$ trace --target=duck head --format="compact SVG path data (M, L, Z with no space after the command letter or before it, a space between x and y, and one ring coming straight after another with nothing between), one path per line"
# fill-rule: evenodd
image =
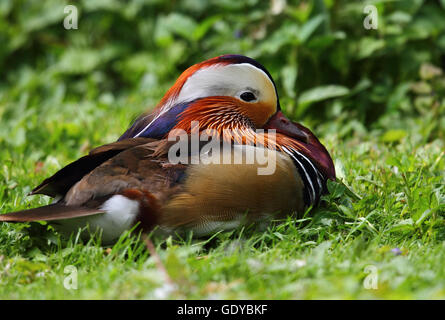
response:
M223 55L205 61L192 66L182 73L175 83L167 92L155 109L150 113L145 114L138 118L128 130L118 140L135 137L164 138L174 129L181 129L191 132L191 121L199 121L200 129L215 129L221 132L225 129L237 130L246 136L252 136L255 129L276 129L276 143L278 148L294 157L295 153L310 161L321 173L324 179L335 179L335 171L332 159L326 149L309 129L288 119L282 112L275 84L270 74L263 66L253 59L239 55Z

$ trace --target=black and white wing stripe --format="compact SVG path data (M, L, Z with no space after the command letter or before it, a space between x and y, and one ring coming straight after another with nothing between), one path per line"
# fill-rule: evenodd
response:
M283 147L283 151L287 153L292 159L303 181L304 185L303 195L304 201L306 206L309 206L317 202L325 189L325 180L326 180L320 172L308 158L301 153L294 149L290 148Z

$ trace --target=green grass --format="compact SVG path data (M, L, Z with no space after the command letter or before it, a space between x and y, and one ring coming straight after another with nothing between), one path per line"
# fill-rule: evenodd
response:
M0 224L0 299L121 299L170 298L205 299L210 298L233 299L368 299L445 298L445 250L444 105L435 104L416 114L388 114L368 128L334 110L331 121L316 125L307 123L326 145L336 163L338 182L329 184L330 194L324 197L320 207L309 211L301 220L289 219L273 225L265 231L256 231L252 227L218 234L210 239L153 239L161 259L175 285L172 291L167 287L165 278L137 234L125 234L113 247L103 247L95 239L83 244L74 234L70 240L62 239L50 226L37 224ZM43 196L26 197L27 193L44 178L85 153L87 149L116 139L135 114L143 110L146 102L153 103L160 95L157 91L152 97L129 95L121 99L86 100L75 103L63 101L13 101L7 94L0 98L0 142L2 149L0 153L0 185L1 213L47 204L49 199ZM64 268L70 265L77 267L78 290L66 290L63 284L65 277ZM371 269L377 271L377 289L365 288L364 283Z

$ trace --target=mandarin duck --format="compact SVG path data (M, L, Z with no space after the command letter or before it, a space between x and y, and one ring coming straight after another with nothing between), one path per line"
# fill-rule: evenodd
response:
M147 231L157 230L162 233L171 234L192 231L195 236L204 236L222 230L234 229L241 225L266 222L292 214L297 215L318 202L321 195L325 192L327 179L335 180L335 169L329 153L309 129L288 119L281 110L276 86L269 72L257 61L241 55L222 55L194 65L183 72L152 112L141 114L117 141L94 149L87 155L68 165L38 185L30 194L43 194L54 198L53 203L46 206L0 215L0 221L8 222L49 221L64 235L80 229L100 230L104 242L114 242L125 231L135 227ZM210 131L210 140L230 146L219 152L207 152L207 162L196 158L196 150L174 148L182 137ZM247 157L248 153L259 150L273 160L273 170L265 175L258 170L265 166L258 161L232 161L237 157ZM185 157L186 161L169 161L171 155ZM198 154L206 147L199 139ZM274 139L265 134L264 130L275 132Z

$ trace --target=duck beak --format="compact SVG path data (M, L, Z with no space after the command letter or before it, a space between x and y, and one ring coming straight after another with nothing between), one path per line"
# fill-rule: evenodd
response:
M303 131L297 126L280 111L277 111L268 121L263 128L266 129L275 129L277 133L281 133L285 135L305 143L309 143L309 138L308 134Z

